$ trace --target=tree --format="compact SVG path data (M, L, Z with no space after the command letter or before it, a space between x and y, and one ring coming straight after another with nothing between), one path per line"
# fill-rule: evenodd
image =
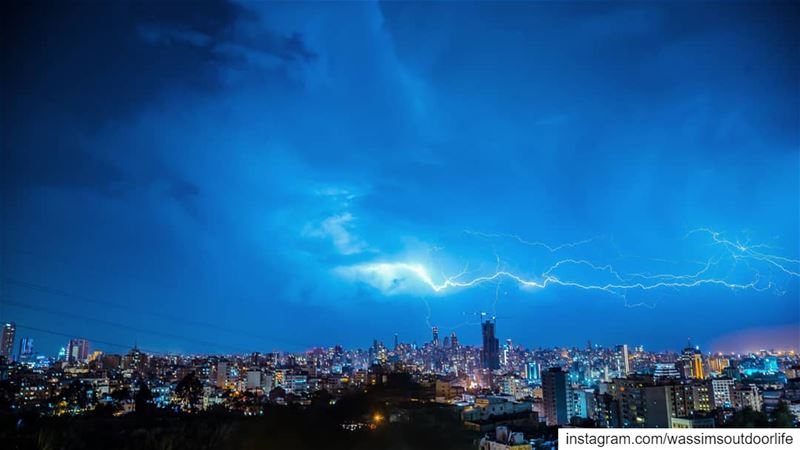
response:
M75 380L70 384L61 392L61 396L70 406L84 409L96 403L96 397L93 390L88 383L84 383L80 380Z
M146 412L150 410L152 406L153 396L151 391L148 386L146 382L140 378L139 381L139 389L134 397L135 407L135 411L138 413Z
M115 390L111 393L111 398L115 401L119 403L131 399L130 391L127 387L123 387Z
M0 412L10 412L16 395L20 391L17 385L8 380L2 380L0 383Z
M740 411L736 411L733 415L731 420L729 426L733 428L769 428L769 421L767 416L762 412L754 410L748 407L746 407Z
M570 425L581 428L596 428L595 420L591 419L574 416L570 420Z
M176 394L183 404L188 404L190 411L193 413L197 411L203 391L203 387L201 382L197 377L194 371L192 371L183 378L176 386Z
M772 412L770 416L771 426L777 428L790 428L794 427L794 418L786 402L780 401L776 409Z

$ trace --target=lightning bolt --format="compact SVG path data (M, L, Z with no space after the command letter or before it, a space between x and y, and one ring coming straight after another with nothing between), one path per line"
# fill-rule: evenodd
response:
M499 254L495 251L497 265L493 272L467 278L467 268L452 276L442 276L438 282L423 264L406 262L382 262L361 264L347 268L347 272L361 279L372 280L374 285L389 293L404 285L405 279L413 278L438 295L448 291L474 287L493 282L497 284L495 306L501 282L510 281L522 288L533 289L544 289L550 286L559 286L591 291L601 291L623 296L630 290L649 291L664 289L683 289L709 285L735 290L765 291L773 289L780 293L772 281L764 278L758 270L754 270L749 281L730 281L725 277L714 277L710 275L711 269L720 266L721 256L707 259L698 270L690 273L625 273L608 264L597 264L589 260L568 258L559 260L537 275L529 276L504 268ZM713 245L724 248L735 263L757 261L769 264L794 277L800 276L800 271L791 265L800 265L800 261L760 250L771 247L763 245L751 245L726 239L720 233L705 228L690 231L687 237L697 233L704 233L710 237ZM481 233L468 230L468 233L485 238L512 238L524 244L543 248L552 253L590 243L598 238L559 245L551 245L526 240L514 235ZM559 270L570 266L584 268L610 279L604 282L590 282L559 275Z
M512 239L524 245L535 247L543 248L552 253L569 248L574 248L591 243L600 238L601 237L595 237L574 242L557 245L551 245L541 242L537 242L529 241L517 235L509 234L485 233L466 229L462 231L466 234L490 239L499 238L503 238Z
M788 258L782 256L763 253L758 249L771 249L766 245L751 245L737 241L732 241L722 237L722 234L707 228L699 228L688 232L687 237L697 233L704 233L710 236L714 243L723 247L729 251L732 258L736 259L755 260L765 262L777 268L787 274L796 277L800 276L800 268L791 268L789 265L800 266L800 260Z

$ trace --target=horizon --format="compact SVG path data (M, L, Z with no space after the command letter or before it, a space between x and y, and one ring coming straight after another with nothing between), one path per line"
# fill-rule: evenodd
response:
M792 354L799 352L797 347L760 346L749 343L743 345L751 345L745 349L733 350L729 348L725 350L704 348L688 339L686 346L679 346L672 348L661 348L657 349L647 348L642 344L636 343L597 343L590 339L582 345L530 346L519 342L511 338L502 337L501 342L509 339L514 343L514 347L520 347L528 351L534 351L553 349L586 350L590 342L593 350L613 350L614 346L627 345L634 349L642 347L645 353L668 354L679 354L682 349L689 348L699 348L704 354L713 355L739 355L754 354L762 352ZM99 350L105 354L123 354L130 350L137 349L149 354L167 356L242 356L257 353L265 354L270 353L299 354L311 352L316 349L328 349L340 346L345 350L356 351L363 351L367 349L372 345L347 347L339 344L321 345L312 346L302 350L291 351L275 348L268 350L253 350L237 352L181 351L182 350L167 351L144 348L138 345L138 341L128 347L124 344L102 341L94 341L90 338L83 336L75 336L68 339L82 339L89 342L89 351ZM67 348L67 344L50 352L39 352L34 339L33 346L35 353L50 358L57 356L60 350ZM421 348L431 341L414 341L406 342L399 338L399 334L394 334L391 338L397 337L400 344L409 345ZM460 345L473 348L481 348L481 342L464 344L459 338ZM376 337L372 340L383 343L384 339ZM109 350L109 348L127 349L119 351ZM38 332L48 334L43 330L33 330ZM18 328L30 329L24 325ZM4 325L17 324L10 322ZM18 334L19 340L23 337Z
M800 110L800 32L796 26L800 5L789 2L594 2L422 3L406 2L284 3L228 1L120 2L16 2L3 9L3 74L0 243L0 321L18 323L17 337L31 337L40 349L58 349L71 336L177 352L279 348L291 352L317 345L361 347L381 334L425 343L434 325L446 336L455 330L465 342L480 342L479 314L498 316L500 338L546 347L592 341L677 350L688 335L705 351L800 347Z

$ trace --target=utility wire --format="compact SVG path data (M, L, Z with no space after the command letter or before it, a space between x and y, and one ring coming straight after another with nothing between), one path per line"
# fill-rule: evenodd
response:
M281 340L240 329L225 327L215 323L211 323L184 318L161 313L139 310L131 311L130 306L111 302L97 300L28 281L17 280L1 274L3 280L17 286L51 294L74 299L80 301L108 306L123 309L128 313L146 314L170 321L180 321L207 329L211 328L223 332L260 340L262 343L292 345L292 344ZM1 251L4 258L9 253L15 253L22 256L72 268L76 265L74 261L60 260L19 247L11 247L7 245ZM104 276L110 276L120 279L126 278L140 284L146 284L160 288L169 289L166 285L135 277L129 274L113 273L90 266L83 265L83 269ZM2 292L3 283L0 283L0 295Z
M18 323L15 324L17 328L26 329L32 331L73 339L76 335L45 329L38 327L34 327ZM82 336L83 339L86 339L93 343L128 349L132 347L128 344L122 344L96 339L86 336ZM140 348L144 352L152 354L168 355L168 353Z
M223 348L217 343L211 342L187 337L175 334L152 330L132 326L120 323L92 317L70 312L58 310L41 306L22 303L9 299L8 296L0 297L0 299L3 303L10 306L20 308L36 311L59 316L70 317L76 319L89 321L106 325L111 327L124 329L135 332L165 338L184 341L190 343L219 348Z
M263 343L271 342L275 342L275 339L244 330L225 327L218 324L204 322L168 314L133 308L129 305L125 305L107 301L103 301L88 297L71 293L44 285L15 279L5 276L1 278L7 283L27 289L61 297L68 298L86 303L94 304L123 310L128 314L148 315L172 322L181 322L185 324L189 324L207 329L212 329L226 333L235 334L253 339L257 339Z

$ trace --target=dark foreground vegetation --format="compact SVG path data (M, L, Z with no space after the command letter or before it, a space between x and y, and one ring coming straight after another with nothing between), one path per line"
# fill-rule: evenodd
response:
M198 449L360 449L368 450L473 449L478 435L463 429L457 414L450 408L432 404L412 402L396 403L374 395L354 394L343 398L333 404L326 397L319 398L309 407L269 405L264 407L263 415L248 417L220 409L194 414L179 414L157 409L115 417L101 409L82 416L45 417L6 414L1 417L0 441L4 449L161 449L165 450Z

